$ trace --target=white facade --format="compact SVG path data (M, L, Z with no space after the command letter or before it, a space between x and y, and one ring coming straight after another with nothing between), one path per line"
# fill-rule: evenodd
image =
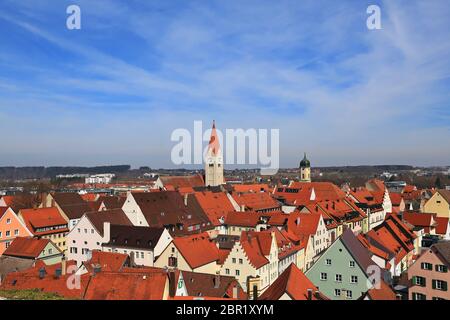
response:
M101 235L88 218L84 215L66 237L67 249L67 256L68 260L76 260L78 267L85 261L90 259L92 250L102 250L102 244L108 242L109 242L109 228L104 229L104 235ZM109 226L108 222L105 226Z
M92 175L86 178L85 179L85 183L88 184L109 184L115 176L115 174L98 174L96 175Z
M150 249L137 248L129 247L117 247L110 244L109 245L105 244L102 247L102 251L109 252L128 254L132 259L133 263L139 266L148 266L153 267L156 259L166 248L172 241L173 239L166 228L163 232L160 238L154 248Z

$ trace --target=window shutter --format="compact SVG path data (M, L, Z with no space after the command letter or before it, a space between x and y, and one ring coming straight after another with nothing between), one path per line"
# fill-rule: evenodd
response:
M425 277L421 278L423 279L423 282L422 286L425 287L426 287L426 278Z
M417 284L416 279L418 277L414 276L413 276L411 280L411 284L414 285L416 285Z
M436 289L436 280L432 280L432 288L435 289Z
M443 291L447 291L447 282L445 281L443 281L442 291L443 289Z

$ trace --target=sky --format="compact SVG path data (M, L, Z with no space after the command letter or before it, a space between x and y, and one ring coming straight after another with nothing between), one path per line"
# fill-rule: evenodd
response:
M280 167L296 167L306 151L313 166L379 164L450 165L450 7L445 0L420 1L416 0L327 0L185 0L181 1L93 0L1 0L0 7L0 121L2 128L0 143L0 166L108 165L113 164L173 168L177 167L171 160L171 150L175 144L170 138L173 131L181 127L193 131L194 121L201 120L206 130L215 119L218 129L280 129ZM381 30L369 30L366 25L367 7L376 3L381 9ZM81 8L81 30L68 30L66 8L74 3Z

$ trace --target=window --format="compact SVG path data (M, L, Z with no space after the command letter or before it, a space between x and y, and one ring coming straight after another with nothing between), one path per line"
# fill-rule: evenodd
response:
M413 282L414 284L419 286L424 287L426 286L426 279L424 277L418 276L414 276L413 278Z
M88 230L86 229L84 229L84 233L87 234L88 232Z
M141 259L145 258L144 257L144 252L141 252Z
M52 254L52 248L49 248L48 250L48 254Z
M327 273L321 273L320 276L320 280L326 281L327 279Z
M355 266L355 261L351 260L349 263L349 267L354 268Z
M10 236L10 231L9 230L7 231L6 232L5 234L7 238L8 237Z
M347 290L346 293L346 297L349 299L353 298L352 297L352 291L351 290Z
M331 259L326 259L325 264L329 266L330 264L331 266Z
M0 239L2 236L2 232L0 230Z
M5 248L7 249L10 245L10 241L6 241L8 242L5 242Z
M342 282L342 275L340 274L336 274L335 277L335 281L338 282Z
M168 265L171 267L177 267L177 258L175 257L169 257L168 261Z
M78 233L81 233L81 229L79 228L77 229Z
M236 263L236 258L232 258L232 263Z
M230 273L230 269L227 268L225 271L226 275L229 275Z
M239 259L239 264L243 264L243 259Z
M240 270L236 270L235 274L237 275L235 276L239 276L240 274Z
M350 282L356 284L354 283L358 283L358 276L352 275L350 281Z
M94 234L94 229L91 229L91 234Z
M430 263L422 262L421 264L421 268L424 270L432 270L432 264Z
M335 289L334 294L336 297L342 296L341 295L341 289Z
M444 291L447 291L447 282L442 280L432 280L432 285L433 289Z
M413 293L412 296L412 300L426 300L426 295L419 293Z
M444 265L436 265L435 268L436 271L439 272L445 273L448 272L448 267Z
M11 220L9 217L6 221L7 224L11 224Z

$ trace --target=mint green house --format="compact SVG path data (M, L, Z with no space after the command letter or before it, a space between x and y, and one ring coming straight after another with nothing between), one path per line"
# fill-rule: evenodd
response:
M330 247L326 249L320 257L306 273L306 275L310 280L324 295L333 300L355 300L359 298L373 287L369 279L369 274L373 274L374 270L380 270L372 260L370 254L364 246L363 246L350 229L346 229L342 235L332 243Z
M46 265L50 265L62 262L63 254L59 248L51 240L47 239L38 239L30 237L16 237L8 248L4 251L3 255L25 259L35 260L39 260L43 261Z

